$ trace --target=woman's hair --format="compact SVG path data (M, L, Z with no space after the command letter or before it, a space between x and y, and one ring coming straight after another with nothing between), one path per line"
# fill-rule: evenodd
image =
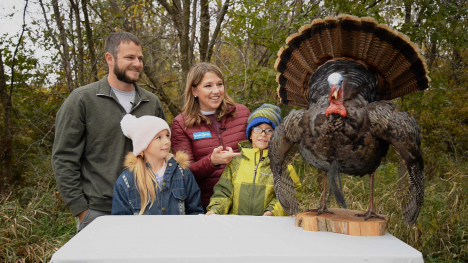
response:
M150 171L141 155L136 156L130 151L126 156L124 163L125 168L127 168L134 173L134 178L141 200L141 209L139 214L141 215L144 213L149 197L151 200L150 208L152 206L157 197L157 189L160 189L154 174ZM153 184L157 185L155 190L155 188Z
M223 75L221 71L216 65L210 63L202 62L204 63L199 63L192 67L188 73L185 91L185 104L183 108L183 115L185 119L184 121L185 127L191 127L196 126L200 124L203 119L209 124L211 124L211 120L200 113L199 100L193 96L192 92L192 88L198 85L202 80L206 72L210 72L216 74L222 81L224 86L224 79ZM235 103L232 98L228 95L226 90L225 90L222 102L215 112L215 116L217 120L221 120L227 112L229 105L235 106ZM235 110L229 114L234 118L236 114L236 110Z

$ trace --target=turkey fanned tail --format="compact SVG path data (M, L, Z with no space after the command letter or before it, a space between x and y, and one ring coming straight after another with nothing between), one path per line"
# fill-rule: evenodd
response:
M421 143L421 139L419 129L415 119L409 116L408 113L398 111L393 103L388 101L382 101L369 104L368 108L369 112L369 117L371 121L371 131L373 135L387 141L392 145L405 162L408 171L409 179L409 188L405 197L402 201L403 205L402 210L403 218L408 225L413 225L418 216L423 203L424 195L424 185L425 179L422 152L420 147Z
M282 124L276 128L271 138L270 143L269 151L268 153L270 160L278 160L271 163L271 167L273 174L275 192L280 203L286 212L291 215L296 215L300 210L298 199L293 195L298 193L295 188L295 185L289 174L287 167L298 153L297 143L300 139L302 134L306 132L303 127L307 127L307 125L302 124L303 115L306 114L304 110L297 111L293 110L284 120Z

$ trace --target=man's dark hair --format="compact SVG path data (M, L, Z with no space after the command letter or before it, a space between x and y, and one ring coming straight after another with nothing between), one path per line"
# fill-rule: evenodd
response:
M119 47L120 43L127 43L132 42L136 44L137 46L141 46L141 43L139 39L134 35L128 32L115 32L117 33L113 33L106 39L105 46L105 53L109 52L114 58L116 58L118 53L119 53Z

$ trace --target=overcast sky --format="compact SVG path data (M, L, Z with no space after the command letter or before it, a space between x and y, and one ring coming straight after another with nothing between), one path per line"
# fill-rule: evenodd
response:
M23 13L26 2L25 0L0 0L0 37L2 38L6 37L9 38L21 33L23 21ZM26 24L34 29L37 29L30 23L35 19L41 19L43 16L39 5L36 0L29 0L25 20ZM35 57L38 58L41 64L50 64L50 59L51 53L40 46L35 46L26 36L26 31L23 36L26 43L30 46L34 46L35 52ZM8 48L12 51L14 51L15 45ZM18 40L17 36L13 42L16 44ZM55 79L50 75L49 80ZM52 52L56 52L54 49Z
M12 36L20 32L21 32L23 16L23 11L25 4L25 0L0 0L0 35L3 37L6 32L10 36ZM31 21L29 14L27 14L26 19L27 23ZM35 4L28 3L29 8ZM11 13L14 16L10 17Z

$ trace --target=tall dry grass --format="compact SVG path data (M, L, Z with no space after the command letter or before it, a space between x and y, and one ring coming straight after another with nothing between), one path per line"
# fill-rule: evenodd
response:
M416 224L410 227L405 224L401 214L401 192L398 182L398 166L393 163L383 163L376 172L374 186L374 207L378 213L389 216L389 225L388 232L418 250L422 252L425 262L468 262L468 171L459 166L452 167L449 172L438 178L434 178L425 183L425 201ZM301 175L303 184L302 209L314 208L319 205L321 195L322 179L318 174L318 170L305 163L299 158L294 164ZM343 190L348 208L354 210L367 211L369 203L369 177L365 176L361 178L344 175L342 176ZM332 197L328 203L328 207L338 207L335 201Z
M411 227L406 226L401 216L398 180L398 165L390 162L384 162L377 171L375 178L375 207L378 213L389 215L389 227L388 232L422 252L425 262L467 262L468 256L468 222L468 176L466 167L454 166L439 177L426 181L426 188L425 202L416 224ZM54 252L66 243L75 233L75 221L58 194L53 176L49 165L46 161L43 167L31 169L30 173L23 176L27 179L23 186L12 195L0 199L0 262L48 262ZM302 209L314 208L319 204L321 189L321 180L316 169L307 164L299 157L293 164L303 183ZM343 189L347 203L350 209L366 211L369 203L369 177L357 178L343 175ZM329 207L338 207L332 197L329 203Z
M25 186L17 189L14 194L0 198L0 262L48 262L53 254L75 234L76 230L74 219L69 211L64 205L56 189L55 182L50 167L42 167L41 171L32 169L30 173L24 175L25 179Z

